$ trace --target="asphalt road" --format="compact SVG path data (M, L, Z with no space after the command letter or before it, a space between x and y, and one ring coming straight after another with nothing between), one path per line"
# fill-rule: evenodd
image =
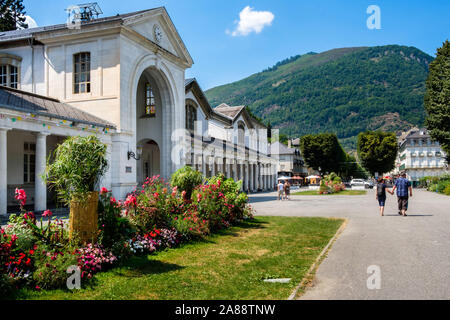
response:
M375 198L375 191L371 190L364 196L293 196L291 201L277 201L275 193L256 194L250 196L256 215L277 216L339 217L348 219L348 224L317 271L314 284L300 299L419 299L450 299L450 197L421 190L414 190L407 217L398 216L395 197L388 195L385 217L379 215L377 202ZM375 265L379 272L369 274L367 269ZM377 280L370 282L370 290L367 283L369 276L372 280L379 274Z

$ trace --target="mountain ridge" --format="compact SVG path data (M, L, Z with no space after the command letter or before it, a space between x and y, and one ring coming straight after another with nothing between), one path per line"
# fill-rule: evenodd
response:
M416 48L397 45L386 46L337 48L320 53L310 53L291 57L280 62L269 68L238 81L207 90L206 95L213 106L224 102L230 105L248 105L251 111L265 122L269 122L282 133L295 137L310 133L329 132L335 133L353 149L357 134L366 130L391 130L399 132L413 126L419 126L423 124L425 117L423 98L425 91L425 81L428 74L428 65L434 58Z

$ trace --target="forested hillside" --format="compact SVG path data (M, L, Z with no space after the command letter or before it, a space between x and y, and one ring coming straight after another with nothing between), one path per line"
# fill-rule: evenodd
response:
M224 102L231 105L248 105L253 113L285 134L294 137L312 133L327 132L336 133L348 149L354 149L355 136L362 131L369 130L401 131L414 125L419 126L423 124L425 116L423 101L429 64L434 58L416 48L394 45L387 46L347 48L336 49L318 54L312 53L287 59L278 63L274 66L240 81L208 90L206 94L213 107Z

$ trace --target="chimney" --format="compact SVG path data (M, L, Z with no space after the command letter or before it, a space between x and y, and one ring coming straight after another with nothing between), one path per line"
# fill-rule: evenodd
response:
M288 148L291 148L292 146L292 140L290 139L288 139Z

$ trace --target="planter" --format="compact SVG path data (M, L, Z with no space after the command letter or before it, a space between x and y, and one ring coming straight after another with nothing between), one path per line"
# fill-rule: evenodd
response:
M88 196L86 201L81 202L79 201L71 201L70 210L69 235L71 239L76 236L84 243L93 243L97 241L98 227L98 208L99 192L91 192Z

